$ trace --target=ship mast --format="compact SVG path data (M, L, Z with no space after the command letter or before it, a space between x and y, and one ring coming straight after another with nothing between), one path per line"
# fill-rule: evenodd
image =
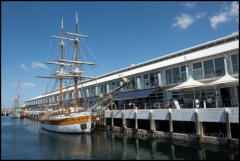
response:
M62 89L62 80L63 80L61 76L59 80L60 80L60 87L59 100L59 104L60 110L63 106L63 102ZM63 46L64 48L63 38L61 41L61 62L63 59ZM61 31L62 37L64 33L63 32L63 20L62 18L62 24ZM60 72L63 72L63 65L60 65Z
M75 36L75 39L74 39L63 37L64 36L63 31L63 20L62 23L61 34L62 36L61 37L57 36L50 36L53 38L61 39L61 59L56 62L47 62L47 64L51 64L60 65L60 71L56 71L55 76L47 76L43 77L41 76L37 76L37 78L45 78L56 79L60 79L60 101L59 103L61 109L62 107L63 102L62 93L62 80L65 79L74 79L75 95L75 107L78 107L78 91L77 82L78 78L83 79L95 79L95 77L83 76L80 75L84 72L78 70L78 65L83 65L81 64L90 65L95 65L94 63L84 62L78 61L77 51L77 47L79 43L79 41L78 37L83 37L87 38L89 36L85 35L82 35L78 34L78 21L77 12L76 14L76 33L72 33L66 32L65 33L69 35ZM70 60L64 60L63 57L63 46L64 48L63 40L70 40L74 42L75 51L74 55L75 59L74 61ZM72 75L63 72L63 66L73 66L76 68L71 72L72 74Z

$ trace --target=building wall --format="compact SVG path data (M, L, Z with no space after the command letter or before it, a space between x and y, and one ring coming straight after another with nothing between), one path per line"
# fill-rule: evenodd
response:
M226 58L228 72L234 76L238 77L238 72L233 73L233 62L231 58L231 54L237 54L237 58L239 54L239 39L238 35L232 35L216 40L209 42L178 52L174 53L155 59L138 64L132 67L125 68L102 76L99 76L97 80L87 81L81 85L78 85L79 88L83 88L85 90L85 94L90 97L97 96L96 93L102 93L101 86L105 88L103 94L107 94L111 90L113 90L112 86L112 82L116 82L121 80L122 77L126 77L131 78L135 77L135 86L136 88L137 77L141 76L142 82L142 89L147 88L152 88L149 86L144 88L143 80L144 75L148 74L153 73L161 72L161 79L162 83L156 85L169 88L182 82L167 84L166 79L166 70L174 68L184 66L187 62L188 66L189 74L193 75L193 64L199 62L203 62L207 60L213 60L222 57ZM26 101L26 106L37 104L53 103L58 100L56 96L60 94L58 90L34 98ZM71 100L72 96L74 93L74 87L70 86L63 89L63 96L64 100ZM214 77L199 79L199 80L204 82L208 82L218 78L219 77L213 76ZM83 94L79 89L79 97L82 98ZM124 89L124 91L133 90L137 90L129 88ZM96 87L98 87L98 92L95 91ZM239 68L239 63L237 60L237 64ZM166 97L166 93L164 93L165 99ZM175 68L174 71L178 71ZM203 73L204 76L204 70Z

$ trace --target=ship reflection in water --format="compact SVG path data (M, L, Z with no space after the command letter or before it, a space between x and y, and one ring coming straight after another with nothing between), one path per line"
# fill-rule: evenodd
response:
M200 145L177 142L179 143L167 141L163 139L154 140L141 140L120 136L112 135L112 133L95 130L92 134L62 134L50 132L40 128L39 122L34 122L30 120L12 120L7 117L2 117L2 143L1 158L6 159L80 159L118 160L119 159L123 160L134 159L157 159L161 160L184 159L226 159L235 160L239 159L239 154L238 149L234 150L229 148L210 145Z

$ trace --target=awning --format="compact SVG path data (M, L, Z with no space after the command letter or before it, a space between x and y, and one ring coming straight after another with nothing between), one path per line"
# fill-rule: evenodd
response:
M161 88L158 87L156 88L147 89L143 90L133 91L128 92L118 93L114 99L115 100L122 100L131 99L142 98L146 97L155 92L159 89Z

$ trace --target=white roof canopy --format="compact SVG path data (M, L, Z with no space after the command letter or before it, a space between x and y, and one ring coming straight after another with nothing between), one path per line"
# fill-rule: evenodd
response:
M207 85L205 84L200 82L196 80L195 80L190 76L188 80L187 81L172 88L168 89L168 91L175 91L179 90L188 89L197 88L204 87Z
M228 84L226 85L233 84L237 84L239 81L240 80L233 77L227 73L224 75L224 76L219 79L215 81L210 83L209 85L208 83L208 86L217 85Z

